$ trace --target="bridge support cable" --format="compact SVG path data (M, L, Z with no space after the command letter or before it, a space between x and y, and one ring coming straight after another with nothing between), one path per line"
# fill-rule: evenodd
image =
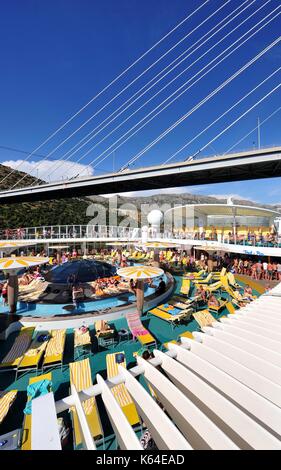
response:
M249 108L236 119L233 121L227 126L219 133L206 144L201 148L199 149L198 153L200 153L205 149L211 144L214 142L238 122L244 117L248 114L254 109L261 103L274 93L276 91L280 88L281 84L280 82L278 85L265 95L252 106Z
M230 147L226 150L223 155L225 155L229 153L242 142L253 133L257 130L258 126L256 126L241 138L237 141ZM281 110L281 106L274 111L266 118L259 123L260 128L263 124L264 124L269 120Z
M249 96L253 93L261 86L265 83L277 73L280 71L281 67L277 69L267 77L255 87L250 90L250 91L237 101L229 108L217 118L210 124L197 134L184 145L168 158L163 164L164 165L168 163L173 159L185 149L199 137L203 134L208 130L221 119L225 116L243 101Z
M62 130L79 115L91 104L121 78L131 69L152 51L181 26L196 13L206 5L211 0L205 0L204 3L195 9L171 30L144 53L136 60L100 91L55 131L35 149L30 153L28 157L15 168L10 173L10 174L6 175L5 179L11 174L18 169L25 162ZM185 36L171 48L163 55L159 58L132 81L117 94L114 98L115 99L119 96L128 88L134 83L143 75L154 66L183 41L185 40ZM66 142L66 140L57 147L46 156L48 157L64 143ZM73 135L75 134L71 134L67 140ZM76 129L75 133L79 131ZM0 183L4 180L4 179L0 181ZM113 101L111 100L108 104Z
M126 168L139 159L140 157L154 146L179 125L198 109L204 104L208 101L238 76L247 69L261 57L277 44L280 42L281 37L279 37L270 44L252 59L214 90L206 97L174 123L143 149L137 154L124 166L120 170L120 171ZM272 21L276 17L280 15L280 12L276 16L269 21ZM245 43L250 38L246 38L248 39L243 42ZM257 30L252 36L258 32ZM266 25L263 25L261 29ZM241 46L241 43L237 48Z
M135 93L112 113L81 139L72 148L62 155L58 161L62 162L59 168L72 157L106 128L156 85L174 70L189 57L237 17L253 4L256 0L251 1L249 4L247 0L223 19L208 32L182 53L160 72L139 90ZM111 135L123 125L145 106L168 87L172 83L184 73L223 41L239 27L240 27L261 9L265 7L271 0L267 0L263 5L256 10L237 26L217 42L203 54L193 62L139 107L135 110L117 126L107 134L92 147L90 151L93 150ZM225 23L211 35L210 34L213 30L217 28L221 23ZM88 153L82 156L76 163L80 162ZM224 22L235 13L236 13L229 21ZM184 55L183 59L178 62L177 61ZM241 10L245 3L248 4ZM222 8L219 8L212 16ZM165 74L162 73L169 68ZM195 49L194 46L199 43ZM172 68L170 67L177 62ZM206 40L202 41L206 36ZM151 82L153 84L148 87ZM52 172L56 171L56 167ZM189 54L186 53L191 50ZM237 10L240 10L237 14ZM157 80L155 79L160 76Z
M99 162L94 166L94 169L107 158L115 151L123 145L129 140L150 122L188 90L222 62L240 47L244 44L268 24L276 18L281 13L278 13L264 24L256 31L253 33L234 49L231 51L210 69L206 72L188 87L185 89L170 102L167 104L149 119L118 145L116 147L115 145L127 136L134 129L149 116L152 114L167 101L170 97L166 99L155 108L135 125L131 128L109 147L99 155L89 162L88 165L91 165L97 161ZM276 9L264 18L230 46L226 49L229 49L246 35L250 32L262 22L269 16L277 10L279 10L281 7L277 7ZM78 160L80 161L92 151L94 147L92 147ZM132 162L130 162L123 166L119 171L126 169ZM186 83L177 90L173 94L177 93L181 88L185 86ZM211 64L209 63L202 69L204 69ZM201 71L199 71L194 77L199 75ZM217 57L211 61L211 63L215 61ZM220 57L225 51L219 55ZM191 113L194 112L194 108ZM74 165L78 162L76 162L72 165ZM199 107L203 104L202 102ZM192 81L190 79L188 82ZM136 159L140 158L138 156Z
M261 23L263 22L277 10L281 8L280 6L265 17L239 38L221 53L188 80L174 92L151 111L137 123L133 126L99 155L89 162L88 165L91 165L96 162L94 169L111 155L112 151L115 151L123 145L148 124L163 111L167 108L191 88L228 57L255 35L269 23L274 20L277 15L272 18L253 33L240 44L239 44L224 57L216 63L202 75L200 76L202 72L230 49L245 36L246 36ZM89 154L94 148L96 146L92 147L78 160L79 162ZM174 98L163 107L162 107L173 95L178 94ZM185 88L183 88L195 78L199 76L192 84ZM128 163L123 165L120 171L128 167ZM138 126L150 116L152 116L139 127ZM119 145L115 145L121 141L122 141ZM154 112L161 108L157 113ZM177 94L181 89L181 93ZM76 161L73 165L77 163ZM125 140L121 140L125 138Z

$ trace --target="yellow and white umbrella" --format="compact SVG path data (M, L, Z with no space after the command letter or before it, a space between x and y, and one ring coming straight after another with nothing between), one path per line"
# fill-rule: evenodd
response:
M133 244L133 242L123 241L125 242L119 241L112 241L114 242L109 242L105 244L108 246L124 246L129 244Z
M18 292L18 280L17 273L20 269L27 268L34 266L45 264L49 262L49 257L19 256L10 256L12 257L0 258L0 270L9 272L8 287L8 301L10 309L10 313L14 313L16 312Z
M162 269L154 267L146 266L136 266L126 267L118 269L117 273L122 277L132 279L137 281L136 288L137 309L140 315L142 315L144 302L144 285L143 281L146 279L162 276L165 273Z
M151 278L158 277L164 274L164 271L160 268L141 265L139 266L133 266L121 268L116 272L122 277L137 280L142 280Z
M147 242L141 245L144 247L149 248L167 249L181 246L179 244L166 242Z
M49 262L49 258L47 257L25 256L12 256L10 257L1 258L0 261L0 270L18 270L23 268L27 268L38 265L45 264Z
M0 252L8 254L15 250L21 248L23 248L37 244L32 241L31 242L17 241L13 242L9 241L5 242L0 242Z

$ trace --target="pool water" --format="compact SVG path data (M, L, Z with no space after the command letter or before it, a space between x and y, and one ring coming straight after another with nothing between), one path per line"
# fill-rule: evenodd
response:
M135 295L131 293L125 293L118 296L97 300L83 302L79 302L78 308L71 308L73 304L53 304L18 302L16 314L21 316L48 317L48 316L61 315L88 313L95 311L101 311L127 305L136 301ZM155 292L155 288L146 286L144 295L147 297ZM0 306L0 313L9 314L9 306ZM161 280L157 279L152 283L157 286ZM162 276L165 281L166 281L166 277Z

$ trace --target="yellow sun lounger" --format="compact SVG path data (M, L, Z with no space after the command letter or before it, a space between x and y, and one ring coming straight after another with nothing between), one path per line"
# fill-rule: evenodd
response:
M188 296L189 292L190 292L191 282L189 279L183 279L182 281L182 285L180 291L180 293Z
M206 278L194 279L194 281L192 281L196 284L209 284L212 279L213 275L210 272Z
M7 354L3 359L0 365L0 369L7 370L16 369L21 361L31 342L32 336L35 329L34 327L22 327L12 346L10 350Z
M219 304L218 306L212 305L208 305L208 307L209 311L213 311L217 313L219 313L221 309L222 310L227 305L228 301L225 301L219 300Z
M140 419L138 415L136 407L129 393L124 384L119 384L110 389L111 391L126 417L129 422L131 426L133 426L140 423ZM107 378L110 379L114 377L119 374L118 365L120 365L126 369L126 361L124 351L111 354L107 354L106 358L107 372Z
M35 337L30 345L28 349L23 356L17 368L16 376L17 378L18 373L23 371L32 369L36 369L36 375L39 367L39 363L44 353L47 346L49 339L42 342L38 341L38 338L43 335L49 335L49 333L45 331L38 331Z
M212 323L217 321L211 314L207 309L205 310L199 311L195 313L193 313L193 316L194 318L201 328L212 325Z
M189 331L184 331L186 332L181 333L178 338L179 341L181 339L179 338L185 337L190 339L194 339L194 338L193 334Z
M31 430L32 416L31 414L29 415L24 415L23 431L22 438L22 443L21 450L31 450ZM51 372L46 374L34 377L29 378L29 386L30 384L38 382L42 380L48 380L52 381L52 376ZM30 398L28 395L27 399L30 400Z
M185 273L185 276L188 277L196 278L199 277L203 277L201 276L207 272L205 270L201 270L198 272L189 272Z
M1 424L8 413L11 406L15 400L17 395L17 390L13 390L9 391L1 391L0 394L0 424Z
M228 281L231 287L237 289L241 288L241 286L236 282L234 274L230 272L228 272L227 275Z
M191 315L193 309L189 308L188 307L185 311L181 310L179 314L175 315L173 315L167 312L163 311L158 308L151 309L148 313L153 315L165 321L167 321L173 326L174 326L179 322L187 317Z
M228 311L229 314L235 314L236 312L236 310L232 302L227 302L226 307Z
M150 346L155 345L153 346L157 347L157 343L155 338L148 332L147 334L143 335L141 335L137 336L138 341L140 342L142 346Z
M77 393L92 386L92 380L90 362L88 357L86 359L69 364L70 368L70 383L76 387ZM93 438L99 440L103 438L103 432L95 397L91 397L83 402L83 407L90 430ZM82 443L82 439L78 417L75 407L71 407L71 411L73 422L74 441L77 448Z
M221 279L222 286L225 291L233 298L235 299L236 297L235 291L234 290L229 284L227 276L222 276Z
M204 289L209 292L214 292L221 289L223 286L222 282L221 281L217 281L219 282L216 282L212 284L205 286Z
M43 369L49 367L55 366L60 364L62 369L63 363L63 358L65 345L66 333L66 329L62 330L51 330L51 338L48 343L46 349L43 364Z
M218 280L220 280L220 278L226 275L226 268L224 268L226 267L222 268L220 272L216 271L218 272L214 272L212 273L213 275L213 279Z

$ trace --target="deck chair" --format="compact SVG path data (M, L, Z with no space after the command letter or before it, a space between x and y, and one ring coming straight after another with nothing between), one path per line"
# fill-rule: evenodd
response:
M216 282L205 287L205 290L211 293L213 292L220 291L218 290L222 289L223 285L221 281L217 281L219 282Z
M185 337L190 339L194 339L194 338L193 334L189 331L186 331L182 333L178 336L178 343L182 337Z
M170 304L178 309L182 310L186 310L188 307L190 303L191 306L192 302L193 301L188 301L188 303L185 303L185 302L175 298L170 300L169 301Z
M115 329L111 328L107 321L103 320L99 320L95 322L95 326L96 334L97 337L104 336L104 337L109 336L115 333Z
M226 304L226 308L229 314L235 314L236 312L236 310L232 302L227 302Z
M54 367L61 364L61 370L63 366L63 360L65 344L66 336L66 329L62 330L51 330L51 338L48 343L46 349L44 358L42 368Z
M180 291L181 294L188 296L190 291L191 283L192 282L188 279L183 279L182 281L182 285Z
M241 285L240 285L236 282L235 277L233 273L228 272L227 275L228 281L231 287L233 287L235 289L241 289Z
M155 339L150 333L143 325L141 321L138 313L134 313L130 313L126 315L127 323L133 337L134 340L135 338L140 342L142 346L147 346L145 347L153 346L157 347L157 343Z
M206 326L208 326L212 325L212 323L217 321L211 314L207 309L205 310L204 310L193 313L193 316L196 321L199 325L201 329Z
M31 428L32 420L32 416L31 414L29 415L24 415L23 429L22 440L21 450L31 450L31 434L32 430ZM42 380L48 380L52 381L52 375L51 373L47 373L39 376L29 378L29 386L30 384L38 382ZM30 398L28 395L27 399L29 402Z
M158 309L163 310L163 311L173 315L177 315L181 313L181 309L178 308L168 303L166 304L162 304L157 307ZM186 305L185 310L187 307Z
M123 383L112 387L111 391L126 417L130 424L132 426L140 424L140 419L138 415L136 407L128 391ZM118 365L120 365L126 369L126 360L124 351L115 353L106 355L107 374L107 378L110 379L118 375L119 374Z
M70 384L74 385L78 393L92 386L92 381L90 363L89 358L69 364L70 370ZM90 430L94 439L100 441L103 437L104 433L102 427L98 410L95 397L91 397L83 402L83 407ZM74 442L76 447L82 444L82 439L78 417L74 406L70 410L72 418L73 426Z
M17 396L17 390L13 390L9 391L0 391L0 426L8 413Z
M16 379L18 374L19 373L28 370L35 369L37 374L39 368L39 364L42 357L44 353L48 343L48 339L41 342L38 340L42 335L46 335L50 336L49 332L45 331L38 331L35 337L26 351L17 367L16 375Z
M217 300L219 300L219 304L218 306L212 305L213 306L208 306L209 311L212 311L218 313L224 308L225 308L228 302L226 299L226 301L219 299Z
M199 271L193 272L189 272L185 273L184 277L188 279L192 279L203 278L204 274L206 274L206 272L204 269Z
M222 284L223 289L233 298L236 299L236 295L234 290L229 284L227 276L225 275L226 276L221 276L221 280L220 281Z
M184 310L179 311L179 313L175 315L172 314L159 309L160 308L155 308L151 310L148 313L163 320L168 322L173 326L177 326L180 322L188 317L190 318L193 311L193 309L191 308Z
M218 280L222 277L225 276L226 276L226 269L224 266L219 273L218 271L212 273L213 275L213 279Z
M35 328L33 327L22 327L20 331L18 336L16 337L15 341L10 350L7 354L3 359L0 365L0 371L12 370L16 370L31 342L32 338Z
M193 282L196 284L208 284L212 281L213 275L212 273L209 273L206 278L193 279L195 280Z
M74 329L74 354L76 359L77 359L81 356L83 356L88 353L89 355L91 352L91 344L92 346L91 339L89 329L84 333L79 330L79 328L75 328L77 329Z

